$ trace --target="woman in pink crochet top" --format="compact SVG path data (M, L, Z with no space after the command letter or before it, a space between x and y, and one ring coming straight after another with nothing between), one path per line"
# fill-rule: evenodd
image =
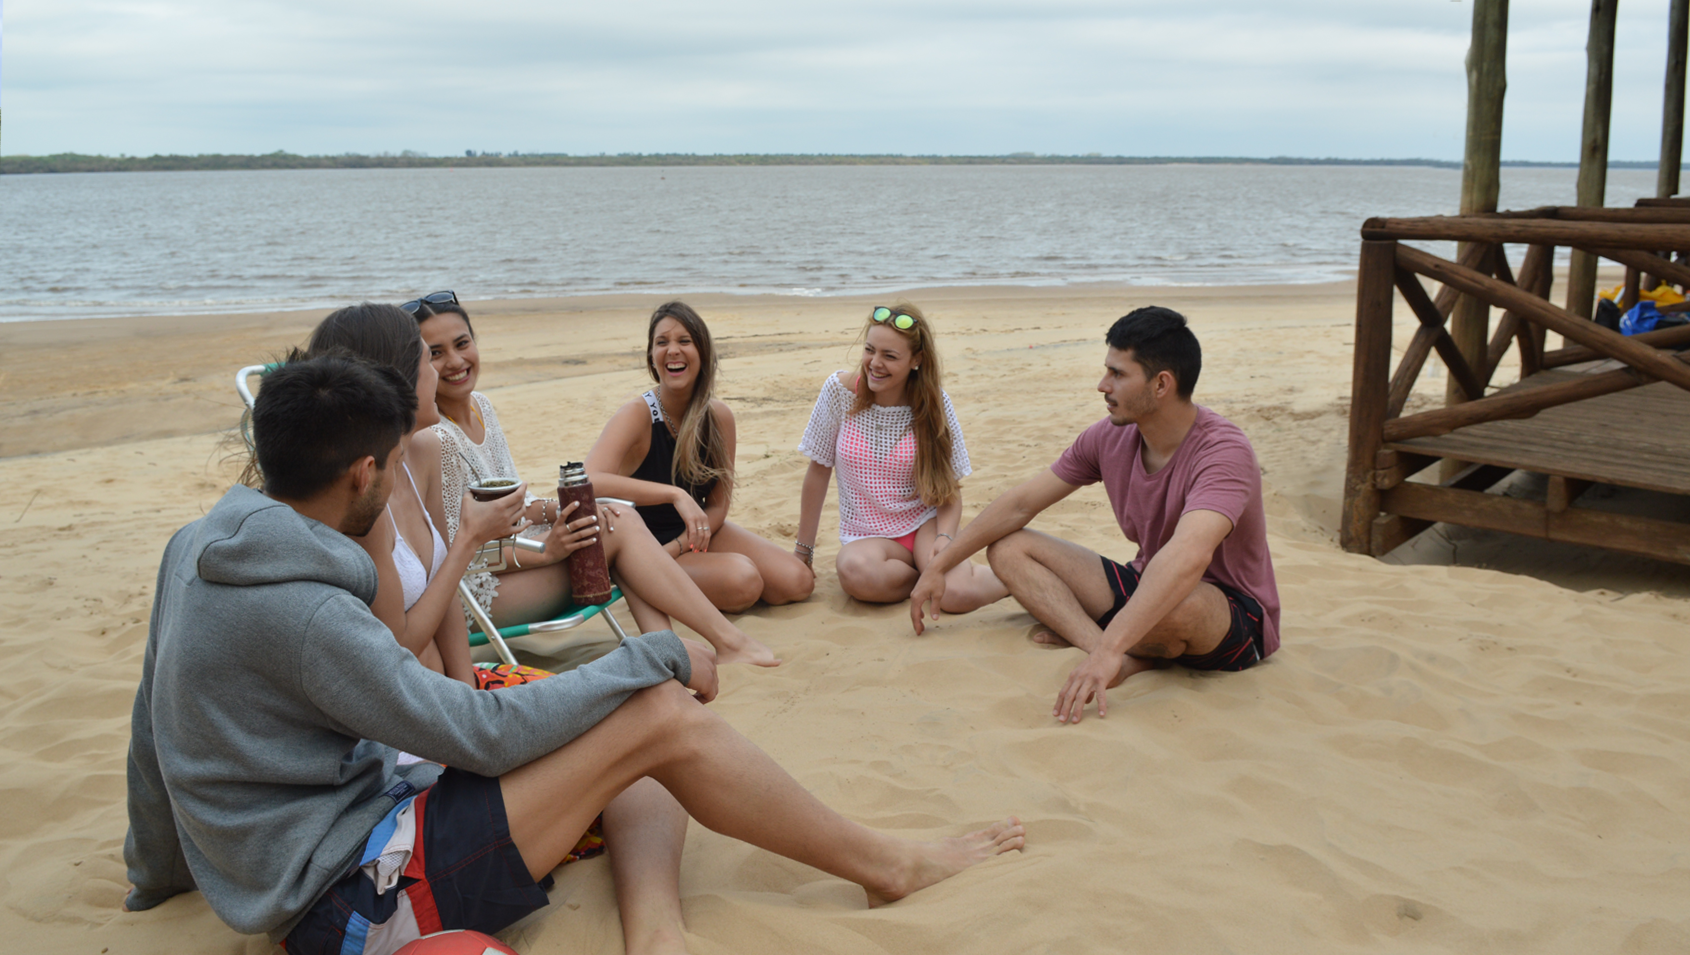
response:
M828 485L837 469L841 548L836 559L837 577L846 594L866 602L889 603L905 600L930 558L952 543L961 518L961 481L972 469L951 401L942 389L939 358L928 321L915 306L873 308L867 323L860 367L830 375L824 383L799 448L812 460L803 485L797 554L809 562ZM964 562L949 572L942 611L964 613L1007 596L1007 590L987 566Z

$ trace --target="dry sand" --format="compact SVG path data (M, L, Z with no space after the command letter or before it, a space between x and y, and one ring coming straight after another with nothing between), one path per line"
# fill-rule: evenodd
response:
M1147 673L1112 693L1111 716L1062 727L1049 717L1055 691L1080 654L1030 644L1029 618L1010 600L912 637L903 606L869 607L843 598L832 570L836 522L831 496L818 545L819 588L808 604L747 613L739 623L787 659L778 671L726 670L717 710L844 815L909 837L951 834L1015 812L1027 823L1029 847L889 907L868 911L858 888L694 826L681 881L694 952L1682 952L1690 949L1690 608L1683 567L1456 531L1383 561L1343 554L1334 543L1346 424L1352 285L1251 289L943 289L908 293L936 319L953 396L976 469L966 488L968 512L1051 461L1102 409L1093 389L1105 325L1131 305L1160 302L1188 312L1209 353L1198 398L1243 426L1258 448L1283 602L1283 650L1246 674ZM224 927L195 893L140 914L122 914L125 746L158 557L170 533L208 508L231 480L218 432L236 419L231 371L298 343L319 313L0 325L0 525L9 666L0 680L0 743L5 767L0 832L0 935L8 952L270 952ZM640 354L648 297L492 302L474 308L486 363L481 382L500 407L519 465L536 478L585 451L614 407L645 387ZM847 363L867 299L694 296L722 345L722 393L740 417L738 522L778 540L791 540L805 460L793 450L823 375ZM551 907L505 934L523 952L621 952L607 865L601 858L562 869ZM1057 505L1035 525L1123 559L1130 556L1098 488ZM1501 569L1448 565L1452 550Z

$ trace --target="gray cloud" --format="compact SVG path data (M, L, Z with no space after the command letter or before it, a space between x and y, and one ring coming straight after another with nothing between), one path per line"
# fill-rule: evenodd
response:
M586 152L1037 152L1460 157L1470 5L1448 0L1246 3L1059 2L907 0L901 3L631 2L615 4L513 2L469 8L459 3L181 0L12 0L0 77L11 123L3 142L6 153L87 152L426 151L438 154L473 149ZM1581 113L1587 1L1547 0L1513 9L1504 155L1540 159L1575 158ZM1667 0L1630 0L1621 10L1612 155L1652 159L1657 151Z

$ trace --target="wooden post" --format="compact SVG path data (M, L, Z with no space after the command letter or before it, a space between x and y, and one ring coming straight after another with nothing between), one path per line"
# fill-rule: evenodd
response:
M1357 282L1358 293L1354 349L1349 442L1345 486L1344 509L1340 528L1341 546L1351 553L1372 553L1372 525L1379 512L1380 493L1374 483L1374 470L1381 445L1389 388L1394 287L1397 243L1393 241L1363 240Z
M1604 205L1612 92L1615 25L1618 0L1592 0L1589 35L1587 43L1587 76L1576 205L1581 206L1600 206ZM1597 258L1590 253L1576 249L1572 253L1566 304L1567 310L1587 319L1592 316Z
M1690 0L1672 0L1669 15L1668 48L1663 106L1663 126L1661 152L1657 180L1657 198L1668 198L1678 193L1682 151L1683 128L1686 86L1686 57L1687 37L1690 33Z
M1461 214L1496 212L1499 191L1501 140L1506 82L1507 0L1474 0L1471 41L1465 65L1468 83L1468 105L1462 181L1459 210ZM1474 296L1461 296L1451 314L1449 333L1470 367L1477 367L1484 362L1489 338L1489 305ZM1446 406L1467 399L1453 374L1446 379ZM1444 462L1443 477L1464 466L1459 462ZM1458 251L1458 259L1466 255L1465 244Z

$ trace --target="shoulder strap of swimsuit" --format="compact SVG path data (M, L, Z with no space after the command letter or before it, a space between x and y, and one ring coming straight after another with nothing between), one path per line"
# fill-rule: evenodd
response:
M653 424L663 423L665 419L660 400L656 396L655 389L645 392L642 396L648 406L648 410Z

